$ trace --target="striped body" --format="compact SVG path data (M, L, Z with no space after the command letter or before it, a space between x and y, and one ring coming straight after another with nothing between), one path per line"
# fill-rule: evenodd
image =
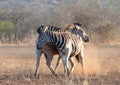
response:
M78 37L68 32L58 32L46 31L44 35L39 35L39 37L37 45L38 47L37 46L38 50L40 46L42 49L46 44L46 43L50 42L49 43L53 42L51 43L55 43L54 44L57 48L58 50L64 52L65 48L65 46L69 45L70 43L71 47L71 51L72 49L71 56L74 55L75 55L80 52L81 48L80 50L81 43L82 45L82 41L81 37Z
M59 64L60 58L62 57L58 57L58 60L54 70L53 69L51 65L51 62L54 55L56 55L62 51L65 53L67 53L63 51L65 50L64 47L68 45L68 47L71 47L71 52L70 57L71 57L77 54L78 53L80 54L80 59L79 56L75 56L77 60L81 63L82 66L84 62L83 61L83 45L81 39L81 37L84 42L88 41L87 42L89 41L89 37L87 35L81 28L79 24L71 24L73 25L69 25L67 28L63 29L59 28L55 26L47 26L49 25L40 26L37 31L39 34L38 38L36 42L36 52L37 56L36 63L36 69L35 74L36 76L40 60L41 54L44 53L46 58L46 63L53 74L55 75L55 71L57 67ZM41 29L44 31L56 31L61 33L50 32L46 33L46 35L44 36L40 33ZM74 65L74 63L72 58L69 59L69 60L71 64L71 71L73 71L75 63ZM45 37L47 34L47 36L51 36L47 39ZM80 49L82 51L79 53ZM67 33L67 32L71 32L72 33ZM76 38L75 34L76 35L78 36ZM79 42L77 41L80 40ZM73 35L74 33L75 35ZM72 34L72 38L71 36ZM78 48L79 46L79 50Z
M68 32L54 32L46 30L47 31L43 31L43 29L40 29L39 32L40 36L39 34L37 45L38 50L40 46L44 46L43 47L47 44L46 43L50 42L55 44L53 45L57 46L56 47L58 51L61 58L63 59L64 69L65 75L68 71L68 69L67 62L69 58L77 55L81 52L82 47L83 43L82 45L82 41L81 37L78 37ZM40 43L41 41L42 40L43 43Z

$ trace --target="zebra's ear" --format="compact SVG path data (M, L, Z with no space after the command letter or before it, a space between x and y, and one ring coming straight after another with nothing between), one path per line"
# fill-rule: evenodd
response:
M37 31L39 34L43 32L43 27L45 26L41 25L37 30Z
M82 26L82 24L77 22L75 23L72 24L79 26Z

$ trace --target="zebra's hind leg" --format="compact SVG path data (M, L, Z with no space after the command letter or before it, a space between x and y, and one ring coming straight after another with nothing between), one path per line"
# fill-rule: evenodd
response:
M56 65L54 69L55 72L60 62L61 57L59 55L58 58Z
M48 55L50 56L47 55L46 59L47 57L46 61L47 59L46 63L48 67L52 73L53 75L57 77L57 75L53 69L52 65L51 67L51 62L53 58L53 55Z

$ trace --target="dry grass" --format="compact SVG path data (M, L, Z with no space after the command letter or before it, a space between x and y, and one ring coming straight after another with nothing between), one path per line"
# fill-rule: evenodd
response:
M15 54L10 51L6 51L7 54L3 55L5 52L2 47L0 47L0 53L4 53L1 55L0 56L0 85L119 85L120 83L120 62L120 56L119 54L112 56L105 54L102 52L104 54L99 54L100 52L97 53L98 48L94 48L94 50L91 48L90 52L86 54L85 52L85 56L86 55L85 59L86 65L85 69L86 73L86 77L83 77L81 74L80 70L80 65L76 63L76 66L73 74L71 74L68 78L64 78L63 71L62 62L61 64L57 70L57 75L58 73L59 78L55 78L51 73L46 65L46 63L44 57L42 57L41 62L39 68L39 73L37 77L36 78L34 77L35 63L35 55L30 55L30 51L34 51L33 46L30 50L30 48L15 48L9 47L9 49L13 50L15 51L13 52L19 52L18 49L19 49L21 54L22 55L19 55ZM25 49L22 51L28 50L28 55L22 52L21 49ZM55 62L55 58L53 62L52 63L54 67ZM116 51L119 51L117 48ZM6 48L7 50L8 48L8 47ZM88 49L87 52L89 49L88 47ZM15 50L13 49L16 49L16 51ZM94 57L93 55L94 52ZM12 55L7 55L10 54ZM3 50L4 52L2 52ZM35 52L32 52L33 53Z

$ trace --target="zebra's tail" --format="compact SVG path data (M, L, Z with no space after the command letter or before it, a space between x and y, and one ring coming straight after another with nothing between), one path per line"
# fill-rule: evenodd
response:
M80 55L76 55L75 57L79 64L80 63L82 66L83 68L85 65L83 57L84 59L84 57Z
M75 57L78 62L79 63L83 64L83 60L82 56L76 55Z

